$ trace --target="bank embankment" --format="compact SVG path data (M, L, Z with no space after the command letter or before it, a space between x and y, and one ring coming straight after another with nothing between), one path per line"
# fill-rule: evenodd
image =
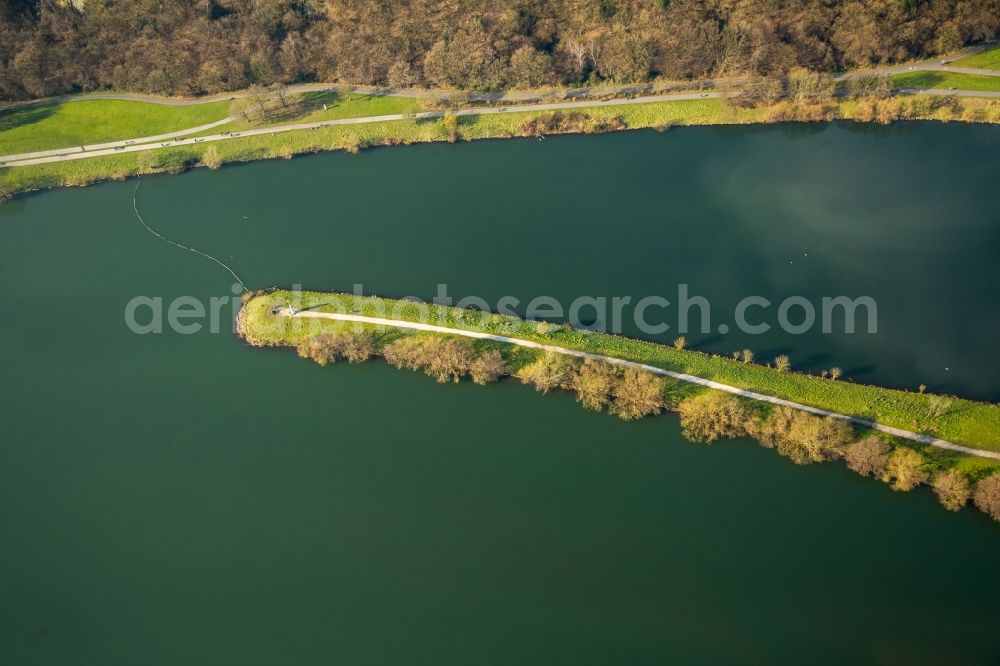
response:
M50 163L0 168L0 197L36 190L67 186L81 186L108 180L121 180L132 176L157 173L178 173L193 167L217 168L225 164L275 158L290 159L298 155L334 150L353 152L369 147L399 145L437 141L458 141L540 136L570 133L593 133L652 128L663 130L676 126L719 125L789 122L826 122L834 120L885 123L901 120L926 120L1000 123L1000 100L922 95L907 95L884 98L849 98L809 102L782 101L773 104L742 107L717 98L691 99L642 103L616 103L611 99L573 110L521 111L514 105L500 112L464 116L456 111L445 111L440 118L405 118L378 122L359 117L355 123L231 137L224 140L176 146L159 146L154 150L122 153Z

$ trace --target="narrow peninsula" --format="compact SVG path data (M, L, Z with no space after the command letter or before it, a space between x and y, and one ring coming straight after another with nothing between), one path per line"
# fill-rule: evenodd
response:
M410 301L348 294L274 290L247 294L238 319L238 332L250 345L296 348L299 355L325 365L341 360L360 362L379 356L395 367L423 371L443 383L468 378L481 385L510 376L541 391L572 390L583 407L633 420L667 411L678 412L685 437L706 444L721 438L750 437L801 464L841 459L858 474L882 478L896 490L909 490L928 483L947 508L964 506L978 481L977 493L1000 487L1000 410L995 405L952 397L873 386L793 372L783 360L761 365L748 358L728 358L685 348L683 344L667 345L506 315Z

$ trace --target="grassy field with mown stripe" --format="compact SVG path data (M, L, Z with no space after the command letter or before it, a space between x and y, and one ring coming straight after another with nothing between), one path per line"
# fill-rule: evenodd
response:
M61 103L43 104L0 110L0 155L5 155L94 144L173 132L218 121L229 115L230 101L224 101L186 106L171 106L140 102L113 100L85 100Z
M891 79L894 86L902 88L937 89L949 89L979 91L1000 91L1000 76L973 75L938 71L922 71L893 75Z
M957 66L984 69L995 69L1000 70L1000 46L996 46L992 48L955 61L949 64Z

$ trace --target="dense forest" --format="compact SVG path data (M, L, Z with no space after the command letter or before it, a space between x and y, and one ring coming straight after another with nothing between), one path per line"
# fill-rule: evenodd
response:
M750 73L770 76L797 67L829 71L940 53L1000 35L1000 0L0 0L0 97L22 99L76 91L109 89L192 95L278 83L315 80L374 85L490 89L599 81L634 82L656 77L673 79Z

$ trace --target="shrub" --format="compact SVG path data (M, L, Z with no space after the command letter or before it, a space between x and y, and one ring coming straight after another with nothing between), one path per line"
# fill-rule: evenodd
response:
M892 83L887 75L874 73L856 76L848 80L848 87L849 93L853 96L873 96L877 98L884 98L889 96L892 91Z
M869 122L877 122L881 124L888 124L899 118L900 109L893 104L893 100L888 99L880 101L872 98L866 98L859 101L856 114L858 120Z
M576 365L572 359L562 354L547 352L543 357L532 363L521 368L516 375L522 382L533 385L536 389L545 393L556 388L571 388Z
M469 373L473 381L477 384L485 384L494 382L507 374L507 368L502 355L498 350L489 350L476 357L472 362L469 368Z
M683 435L691 441L709 443L723 437L728 438L743 436L747 434L752 417L744 403L732 395L718 391L708 391L683 400L678 407Z
M305 358L314 360L317 364L324 366L337 360L336 348L337 344L335 335L331 334L313 335L300 342L297 348L297 352L300 358Z
M763 112L763 117L766 122L784 122L796 119L798 114L798 103L784 100L766 107Z
M401 369L417 370L422 368L423 352L423 338L415 336L401 338L383 347L383 356L389 364Z
M774 360L774 368L779 372L787 372L790 368L790 358L786 355L778 355Z
M538 334L545 336L560 329L559 325L551 322L543 321L537 322L535 327Z
M875 121L881 124L889 124L900 118L900 111L899 106L893 103L892 100L885 100L877 105Z
M831 380L838 380L844 374L841 368L834 366L829 371L829 376Z
M732 96L726 98L726 103L739 108L751 108L756 106L773 104L781 98L784 92L783 81L776 78L750 77L740 87L730 91Z
M970 485L965 475L955 469L937 474L933 479L931 485L941 504L949 511L956 511L966 505L971 495Z
M686 347L686 339L684 336L680 336L674 340L673 345L675 349L681 350Z
M521 135L526 136L535 136L548 134L569 133L597 133L625 129L626 125L622 117L604 118L594 117L582 112L557 112L545 113L526 120L521 127Z
M468 373L475 357L472 343L465 339L449 337L451 338L431 338L425 347L426 358L425 363L425 372L436 379L440 383L451 381L456 383L464 374Z
M947 415L951 409L952 405L952 400L946 396L934 395L928 396L927 407L927 416L933 419L939 419Z
M948 416L952 409L953 404L952 399L946 396L936 395L928 395L924 414L919 417L918 423L923 430L933 432L939 429L944 419Z
M891 448L889 444L880 438L870 435L843 448L841 453L848 468L863 476L882 476Z
M388 363L397 367L415 370L421 370L441 383L449 381L457 382L462 376L469 373L475 357L472 342L462 338L438 336L410 336L398 340L386 346L382 352Z
M778 441L787 437L790 429L797 410L782 405L774 408L768 416L762 422L751 424L750 433L764 448L773 448L777 446Z
M829 121L837 117L838 107L830 101L812 99L795 102L786 100L765 108L764 115L765 119L770 122L792 121L811 122Z
M222 165L223 161L216 145L209 145L201 157L201 163L205 166L211 169L217 169Z
M609 411L623 420L633 420L658 413L664 409L663 383L660 378L648 372L629 367L625 371L613 392L613 399Z
M354 135L346 135L341 138L336 146L345 151L354 154L358 153L363 146L360 138Z
M831 417L824 418L784 406L779 406L773 410L770 416L751 433L766 447L773 447L781 454L788 457L797 464L805 464L824 461L838 456L845 445L850 441L852 434L850 425L844 420Z
M740 353L740 358L744 364L748 364L752 362L754 358L754 355L751 349L743 349Z
M589 117L585 123L583 131L588 134L596 134L623 130L627 128L627 124L621 116L615 116L611 118L596 117Z
M973 499L976 507L997 521L1000 521L1000 473L996 473L982 479L977 483Z
M453 143L456 142L459 136L458 131L458 118L451 110L445 112L442 118L442 123L446 133L448 141Z
M925 461L924 456L910 448L900 447L890 453L882 477L894 490L907 492L927 481L928 475L922 468Z
M346 333L340 335L341 342L340 349L341 356L350 363L358 363L366 361L373 357L376 353L377 349L377 345L375 337L371 332L365 331Z
M777 450L790 458L797 464L804 464L832 459L838 455L842 447L852 439L852 428L846 421L832 417L823 418L804 412L797 412L793 418L788 438L778 442Z
M601 411L610 401L617 382L619 381L619 374L616 368L609 363L589 359L585 359L579 370L572 378L572 386L577 395L577 400L587 409Z
M790 71L786 82L788 95L794 102L827 98L833 95L835 84L832 75L826 73L807 70L803 68L796 68Z
M352 363L359 363L370 359L377 352L377 345L374 335L367 331L354 332L350 331L315 335L302 341L297 348L298 355L303 358L309 358L322 366L344 359Z
M521 129L524 136L533 136L561 132L574 131L581 132L587 115L580 112L564 113L557 111L553 113L548 113L525 120Z

